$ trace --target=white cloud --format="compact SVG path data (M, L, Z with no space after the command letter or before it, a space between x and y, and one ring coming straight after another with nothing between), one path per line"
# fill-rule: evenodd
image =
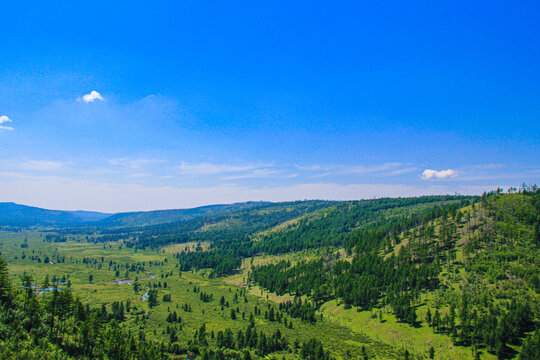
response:
M104 99L100 93L94 90L89 93L90 94L85 94L83 97L78 99L80 101L85 101L83 102L88 103L92 102L96 100L104 101Z
M1 117L0 115L0 124L6 123L7 122L11 122L12 120L7 116L6 115L2 115ZM3 130L10 131L14 130L14 128L9 126L4 126L0 125L0 131Z
M182 174L199 176L197 175L209 175L225 173L229 173L247 171L255 169L256 167L248 165L240 165L218 164L206 163L190 164L183 162L178 166L178 168Z
M452 169L440 170L440 171L429 169L427 169L423 171L422 176L421 174L422 179L427 180L436 178L437 179L442 179L451 177L455 177L458 175L456 171Z

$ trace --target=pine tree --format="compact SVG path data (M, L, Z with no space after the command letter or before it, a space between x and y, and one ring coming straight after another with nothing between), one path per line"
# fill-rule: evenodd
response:
M523 344L519 358L519 360L535 360L540 359L540 331L536 330L534 334L527 337Z
M9 278L8 270L6 261L0 257L0 305L6 305L10 304L12 300L11 285Z

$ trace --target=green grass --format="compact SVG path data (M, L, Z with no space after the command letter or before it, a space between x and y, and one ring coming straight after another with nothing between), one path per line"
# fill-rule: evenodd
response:
M375 309L372 311L358 311L354 308L346 309L335 300L326 303L322 306L321 310L325 319L332 322L339 324L373 339L376 339L384 343L388 343L401 348L406 348L416 356L428 358L428 353L430 346L434 347L437 359L473 359L470 348L466 347L454 346L450 337L441 334L437 334L424 324L420 327L416 328L404 323L399 323L393 314L386 309ZM424 320L427 309L427 306L419 306L417 309L418 320ZM496 359L490 354L484 353L482 359ZM379 320L378 311L382 312L382 322Z
M291 344L297 339L302 342L314 337L319 339L337 358L344 359L347 353L353 358L359 358L362 346L366 347L369 354L379 359L399 359L398 349L390 344L379 341L332 321L325 321L312 324L293 319L293 329L285 328L282 323L268 321L263 315L268 305L277 306L277 299L269 296L269 300L258 290L247 291L234 281L235 277L225 278L208 278L208 271L184 272L180 277L171 251L157 250L136 251L117 244L96 244L79 241L70 241L63 243L47 243L39 232L0 232L0 251L8 263L13 285L17 287L21 286L20 276L25 272L33 276L35 284L39 287L46 275L59 277L66 276L71 281L73 293L84 302L93 306L109 305L113 302L130 300L134 310L126 314L127 318L121 325L138 334L142 330L147 338L168 341L169 336L164 333L167 325L176 328L180 343L186 345L200 326L205 323L208 333L231 328L235 333L249 324L249 316L257 305L262 311L262 315L255 317L257 327L270 335L278 328ZM128 279L133 280L138 277L142 289L136 294L130 285L113 283L117 279L125 279L125 269L120 269L118 278L108 266L110 260L120 264L145 263L147 271L156 276L154 280L145 272L130 272ZM158 293L159 305L150 309L147 302L140 299L150 284L167 281L167 289L160 288ZM65 257L65 263L46 264L28 260L31 255L53 258L54 253ZM223 295L232 307L239 308L240 313L235 321L230 318L231 309L227 307L221 308L219 301ZM165 320L169 312L176 311L182 319L182 325L170 325ZM202 292L213 294L213 300L207 303L202 302L199 294L192 291L196 285ZM83 263L83 258L98 260L101 268ZM289 254L285 256L294 261L310 255L306 254ZM234 295L245 291L248 303L240 295L238 303L234 303ZM163 294L171 294L172 302L161 302ZM265 259L255 259L254 264L276 260L272 257ZM185 312L181 307L186 303L192 306L192 312ZM275 356L291 358L291 354L273 354ZM20 248L26 237L27 248ZM89 282L89 274L93 274L93 282ZM244 274L238 274L235 279L241 279ZM246 268L252 265L250 261L245 264ZM142 314L149 317L142 321ZM24 252L26 259L20 258ZM151 264L159 261L159 265Z

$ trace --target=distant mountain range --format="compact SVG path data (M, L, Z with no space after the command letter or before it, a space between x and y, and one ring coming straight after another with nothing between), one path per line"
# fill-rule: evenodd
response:
M266 204L265 202L251 202L221 205L212 205L186 209L178 209L116 213L115 214L78 210L80 211L52 210L18 204L11 202L0 202L0 226L28 227L33 226L83 226L88 225L110 227L141 226L146 226L185 220L189 220L200 217L217 215L225 212L245 209Z

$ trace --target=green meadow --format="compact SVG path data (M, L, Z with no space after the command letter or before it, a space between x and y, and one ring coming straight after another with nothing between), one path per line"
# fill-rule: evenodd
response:
M1 253L8 263L12 283L20 286L23 273L31 275L37 290L41 289L44 278L70 280L71 291L85 303L94 307L109 306L114 302L130 301L132 309L126 313L126 319L121 325L131 332L145 332L147 338L165 342L169 340L167 329L175 328L180 345L186 346L203 323L210 334L229 328L235 332L248 326L250 314L255 314L255 307L262 310L262 315L255 315L256 326L271 334L278 328L293 346L295 342L299 344L314 337L321 340L326 348L339 358L358 358L363 346L373 359L400 359L400 348L390 341L378 340L365 333L327 318L313 324L292 318L287 319L293 323L292 329L286 328L283 323L266 319L263 314L271 307L277 310L279 302L292 297L278 297L255 286L247 286L243 281L248 265L239 274L223 278L210 278L206 270L179 272L169 247L157 250L134 250L117 243L100 244L85 242L82 238L60 243L46 242L43 234L36 231L0 232ZM153 284L158 284L158 305L150 308L147 300L142 297ZM165 318L174 311L181 317L181 324L169 324ZM260 264L275 261L276 257L257 257L252 264ZM145 271L128 271L124 267L133 264L144 264ZM275 358L296 358L295 353L283 352L270 355ZM141 287L136 293L132 285L115 283L120 280L133 283L137 279ZM211 295L213 299L207 302L201 301L200 292ZM109 266L110 262L122 266L117 277L115 269ZM48 263L31 260L32 256L50 259ZM289 255L284 258L305 258L306 254ZM238 310L236 320L231 319L231 309ZM182 244L182 250L193 248L195 244ZM162 301L164 294L172 296L170 302ZM225 305L219 304L222 296L225 300ZM190 308L188 312L184 308L186 303ZM60 289L65 289L66 285L60 284ZM49 296L45 291L40 297ZM22 243L29 247L21 248Z

